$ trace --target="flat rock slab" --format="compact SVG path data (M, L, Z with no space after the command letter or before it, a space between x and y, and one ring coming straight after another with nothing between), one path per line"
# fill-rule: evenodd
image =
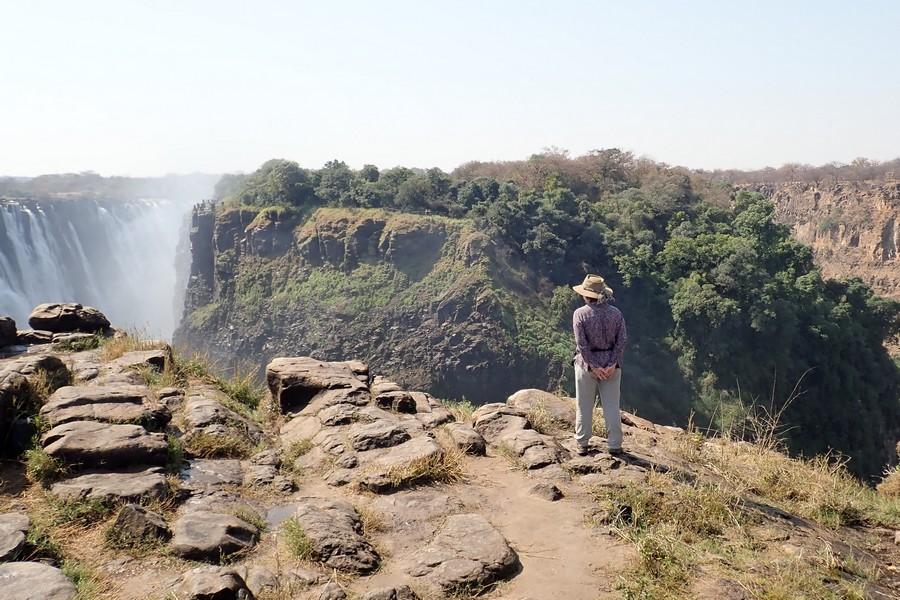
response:
M153 467L145 469L120 472L102 472L88 473L54 483L51 487L51 494L62 500L69 501L89 499L104 500L137 500L145 498L161 499L166 494L168 489L164 470L160 467Z
M427 436L420 436L392 448L365 466L357 482L360 488L366 490L378 493L388 492L396 488L396 474L403 471L405 467L417 461L433 459L439 456L443 451L439 444Z
M396 422L391 420L383 419L368 423L359 423L352 426L348 433L348 438L354 450L361 451L395 446L410 439L409 433Z
M147 387L124 384L90 386L65 386L55 391L41 408L40 413L51 426L74 421L93 421L109 423L126 423L150 425L154 428L162 428L169 422L171 415L168 409L152 400Z
M534 410L543 411L553 420L564 426L574 426L576 417L575 400L571 398L563 398L546 391L537 389L525 389L512 394L506 401L508 406L527 412Z
M30 525L30 519L25 513L6 513L0 515L0 561L4 561L13 560L23 547L25 543L26 534Z
M184 573L177 588L176 595L179 600L253 600L253 596L240 574L234 569L225 567L209 566L204 566L192 569Z
M76 587L59 569L42 563L34 562L13 562L0 565L0 592L5 600L72 600L76 594Z
M85 306L75 303L45 303L35 307L28 319L29 326L36 330L41 330L59 333L80 331L78 332L92 333L109 328L110 323L106 316L95 308Z
M111 369L124 370L145 367L150 367L158 371L163 371L172 360L172 351L171 347L160 341L161 348L149 350L140 350L127 352L115 359L110 364Z
M266 373L268 386L272 395L284 412L301 409L311 402L321 391L341 389L343 395L368 398L369 392L366 383L360 379L367 376L367 369L363 370L364 364L319 361L310 357L293 357L289 358L276 358L267 365Z
M478 455L484 455L486 450L486 442L482 435L466 424L453 422L455 423L448 423L444 428L456 447L469 454Z
M137 464L154 465L164 465L167 460L167 443L164 435L160 433L150 433L140 425L120 424L108 424L89 421L75 421L56 426L42 436L42 443L46 453L67 463L91 466L124 466Z
M501 533L479 514L462 514L450 516L432 542L417 555L407 570L410 575L423 578L444 590L481 590L516 574L520 568L518 556Z
M241 486L244 478L243 470L240 461L235 459L192 459L181 473L182 488L195 493L208 493L226 488Z
M362 524L358 513L349 503L342 501L310 498L302 501L295 515L296 520L311 543L315 560L340 571L362 574L370 573L377 569L380 563L380 558L377 552L363 536Z
M180 516L174 524L170 548L172 553L183 558L202 561L217 562L226 556L253 547L258 541L259 531L256 527L230 514L207 511L193 511Z

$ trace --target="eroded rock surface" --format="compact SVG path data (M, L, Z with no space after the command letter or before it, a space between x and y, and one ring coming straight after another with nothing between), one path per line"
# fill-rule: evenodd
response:
M55 333L76 332L94 333L109 328L110 323L106 316L95 308L85 306L75 303L45 303L35 307L28 319L29 324L33 329L48 331Z
M137 464L154 465L166 464L167 456L167 443L164 435L160 433L149 433L143 426L124 424L109 424L90 421L75 421L56 426L42 436L42 443L46 453L67 463L88 466L125 466Z
M233 553L250 548L258 542L259 531L256 527L230 514L199 510L184 514L176 520L172 529L173 534L170 546L172 553L183 558L203 561L216 562Z
M40 562L13 562L0 565L0 593L5 600L72 600L76 595L76 587L59 569Z
M481 589L514 575L520 567L518 556L501 533L479 514L461 514L450 516L435 538L414 560L408 571L411 576L424 578L444 590Z
M351 504L341 501L309 498L303 501L297 510L295 518L311 543L315 559L330 567L343 571L364 574L373 572L380 565L380 556L363 536L362 523L358 514Z
M131 469L123 471L86 473L54 483L51 487L52 494L62 500L70 501L87 499L108 501L113 500L137 500L145 498L160 499L167 493L168 489L164 470L160 467L151 467L144 469Z

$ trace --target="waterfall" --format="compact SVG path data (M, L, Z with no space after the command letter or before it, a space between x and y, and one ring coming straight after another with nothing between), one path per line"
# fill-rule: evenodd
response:
M180 315L180 303L176 300L183 292L186 281L177 281L186 269L176 267L176 249L182 236L186 237L185 221L189 214L191 203L164 199L121 200L54 199L50 200L0 200L0 315L12 315L21 329L27 327L27 317L34 306L43 302L77 302L96 307L105 313L114 326L138 331L145 335L170 339Z

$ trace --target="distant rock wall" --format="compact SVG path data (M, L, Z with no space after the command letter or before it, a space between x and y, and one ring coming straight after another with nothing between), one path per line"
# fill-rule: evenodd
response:
M816 261L826 277L837 278L859 277L880 294L900 300L900 259L897 254L900 243L900 180L888 183L844 182L822 185L798 183L758 187L760 191L771 197L775 204L778 219L791 227L795 238L813 248Z

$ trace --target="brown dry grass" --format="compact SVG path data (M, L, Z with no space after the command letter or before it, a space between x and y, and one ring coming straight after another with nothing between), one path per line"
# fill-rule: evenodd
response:
M441 451L429 457L414 460L408 463L397 466L389 470L388 477L393 487L397 489L411 486L435 483L456 483L464 480L465 476L464 466L465 452L457 447L443 435L438 435L437 440L441 447Z
M165 348L167 344L161 341L144 339L141 333L135 331L119 337L105 338L102 342L100 352L100 359L105 362L108 362L119 358L128 352L135 351L156 350Z

